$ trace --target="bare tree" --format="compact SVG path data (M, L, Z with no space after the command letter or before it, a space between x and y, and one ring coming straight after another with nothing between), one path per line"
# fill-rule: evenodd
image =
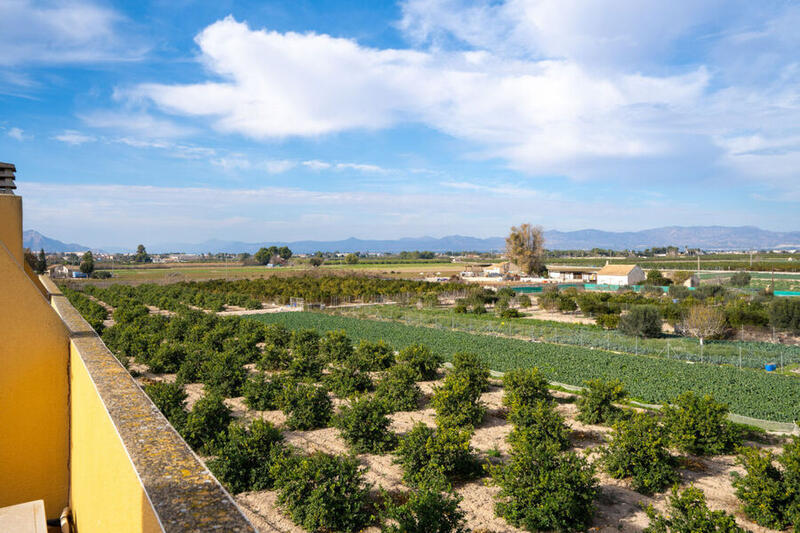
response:
M701 346L703 345L704 339L716 337L722 334L725 329L725 315L719 308L701 304L698 304L691 307L682 324L683 330L691 336L699 339Z
M544 253L544 241L543 232L541 226L533 226L527 222L517 227L512 227L509 235L506 239L506 253L509 260L515 264L524 272L529 275L533 273L541 273L544 269L544 265L542 260Z

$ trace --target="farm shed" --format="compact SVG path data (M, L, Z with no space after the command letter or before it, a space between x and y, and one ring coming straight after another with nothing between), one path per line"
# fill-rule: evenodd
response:
M603 285L613 285L626 286L639 284L646 279L646 273L637 265L615 264L617 265L606 265L597 272L597 283Z
M560 281L580 281L588 283L595 283L597 279L597 273L601 268L589 266L588 267L564 265L548 265L547 268L550 278Z

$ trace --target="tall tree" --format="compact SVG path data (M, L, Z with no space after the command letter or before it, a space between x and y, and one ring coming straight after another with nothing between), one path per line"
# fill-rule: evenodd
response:
M35 270L38 274L44 274L47 270L47 261L45 251L41 248L37 258L37 266Z
M278 254L282 259L287 260L292 257L293 253L292 252L287 246L283 246L278 249Z
M148 263L152 261L151 257L147 252L143 244L139 244L137 247L137 251L134 257L134 262L141 263Z
M80 268L80 271L90 276L94 269L94 263L93 256L91 251L88 251L83 254L79 268Z
M517 227L512 227L509 235L506 239L506 253L509 260L514 263L524 272L529 275L535 273L541 273L545 269L543 261L544 251L544 241L543 232L541 226L533 226L527 222Z
M270 262L272 255L268 248L262 247L255 253L254 258L259 264L264 265L268 264Z

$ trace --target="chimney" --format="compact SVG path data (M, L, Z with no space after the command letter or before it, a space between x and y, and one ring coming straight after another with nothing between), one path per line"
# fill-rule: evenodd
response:
M22 243L22 197L14 195L16 165L0 162L0 242L17 261L20 265L24 262Z
M0 194L9 194L14 195L13 190L17 188L14 182L16 169L14 164L0 162Z

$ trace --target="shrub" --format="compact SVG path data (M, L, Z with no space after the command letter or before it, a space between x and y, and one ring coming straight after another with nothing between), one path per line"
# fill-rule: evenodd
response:
M745 287L749 285L751 281L751 275L747 272L741 271L732 275L729 281L731 286L738 287Z
M181 384L196 383L202 381L205 371L206 366L205 364L209 356L206 352L198 347L189 347L186 355L178 370L175 381Z
M246 491L255 491L271 489L274 481L270 472L272 460L276 453L276 449L283 446L283 438L282 433L270 423L262 420L256 420L247 428L232 423L228 429L227 438L221 447L216 458L208 462L209 468L226 486L234 494Z
M216 393L210 392L197 401L188 415L183 431L183 436L189 445L202 453L213 454L225 440L225 432L232 419L230 409L224 404L222 396Z
M277 502L284 507L294 522L309 531L340 531L349 532L358 531L366 525L370 517L367 507L367 497L370 489L365 483L363 477L364 471L355 457L335 456L319 452L306 456L301 456L294 453L285 453L276 458L270 471L275 481L274 486L278 494Z
M113 317L116 324L121 325L132 323L134 321L139 318L148 316L149 312L148 308L144 305L131 300L127 300L118 305L113 313Z
M524 442L533 445L551 445L560 450L566 450L570 445L569 437L570 431L556 410L553 401L539 400L532 404L522 404L518 406L512 406L509 413L509 419L515 426L507 438L511 446L522 446Z
M403 469L403 480L414 486L428 483L438 488L445 487L447 480L467 480L480 472L480 466L470 444L471 433L457 428L446 428L432 429L420 422L400 441L396 453L397 457L396 461Z
M344 398L353 394L368 391L373 388L373 384L369 375L360 369L348 363L332 367L330 373L324 377L324 381L329 389L340 398Z
M319 335L315 330L297 330L292 333L290 345L291 357L288 366L289 373L296 378L300 378L307 377L316 380L320 379L322 375L323 362L319 355L319 346L320 342Z
M264 336L264 341L267 346L271 345L280 348L288 348L291 340L291 332L284 326L280 324L272 324L264 326L263 332Z
M390 423L385 408L382 403L367 396L363 396L352 400L349 406L342 406L340 411L334 419L334 425L340 430L342 437L356 453L382 453L394 448L397 441L396 436L388 430Z
M269 378L262 373L254 373L249 376L242 388L242 393L244 397L244 401L248 408L255 410L273 410L279 408L282 402L283 388L283 384L281 380L273 378Z
M151 372L156 373L173 373L177 372L186 356L186 351L185 347L177 343L165 343L158 346L153 355L148 358L147 364Z
M504 310L498 315L502 318L508 319L511 318L518 318L523 316L517 309L509 308Z
M557 308L559 312L566 313L573 312L578 309L577 303L573 297L566 294L559 294L557 302Z
M604 329L609 330L613 330L618 328L620 319L620 315L611 313L598 314L595 320L596 324Z
M800 299L784 298L777 298L770 304L769 311L769 317L770 325L779 330L783 330L795 333L800 333Z
M298 358L312 358L317 359L320 351L320 337L317 331L310 329L296 330L291 333L289 348L291 349L293 357Z
M453 355L453 373L466 376L469 381L471 386L480 393L487 391L489 387L488 379L490 375L489 368L483 360L473 353L458 352Z
M469 530L464 527L464 512L458 507L462 498L451 492L442 492L428 486L424 486L408 492L406 501L400 505L394 504L388 498L385 504L385 516L397 523L383 528L382 533L465 533Z
M677 480L674 458L670 454L666 446L667 440L665 432L654 417L645 413L635 413L630 418L620 420L615 424L609 445L603 452L602 461L610 476L617 479L630 478L633 489L644 494L650 494L659 492Z
M436 378L437 371L443 362L443 358L439 355L432 352L428 347L418 344L414 344L408 346L399 352L397 359L398 362L408 364L416 373L416 380L432 380Z
M387 412L406 411L416 410L421 394L421 388L415 383L416 373L408 364L398 364L391 367L377 384L375 392L375 398L383 403Z
M173 427L180 432L186 421L187 413L185 409L185 404L187 396L182 386L176 383L158 382L144 386L144 390L156 406L164 415Z
M662 409L664 425L669 435L670 441L679 451L696 455L716 455L732 451L740 438L732 424L727 418L728 405L716 402L711 395L699 396L689 391L682 394L674 401L674 405L667 405Z
M453 312L457 314L466 314L468 311L467 303L462 299L457 299L455 303L453 308Z
M668 500L668 511L671 516L667 517L660 514L650 504L645 510L650 521L650 523L643 533L746 533L746 530L737 526L734 516L722 511L712 511L707 507L705 496L701 490L691 486L681 493L675 484Z
M335 331L328 331L319 343L319 355L322 360L326 362L343 362L351 358L354 352L352 342L344 330L337 330Z
M606 381L596 379L583 382L586 388L583 395L578 398L577 405L579 412L577 419L586 424L599 424L612 421L619 417L621 410L613 403L624 400L628 395L622 382L618 380Z
M530 298L527 294L523 294L518 297L518 303L521 308L526 309L530 307L531 307L532 303Z
M795 436L783 447L783 453L777 457L770 451L763 451L753 448L741 448L737 462L745 468L744 477L734 473L734 485L738 499L743 503L743 510L750 519L763 526L774 529L783 529L791 525L796 529L800 526L800 437Z
M548 384L545 378L537 368L519 368L507 372L503 377L504 394L503 399L503 404L507 407L526 405L532 405L540 400L550 399Z
M292 360L291 354L287 348L271 344L273 345L266 345L260 357L256 363L257 368L264 370L279 370L288 369L290 361Z
M661 315L657 307L652 305L638 305L631 308L628 313L620 317L619 326L620 331L628 335L643 337L659 337L662 333L662 320Z
M286 389L284 399L283 411L287 418L286 425L291 429L308 430L326 427L330 420L332 413L332 404L326 389L305 383L297 383Z
M383 341L372 342L362 339L357 346L355 350L355 358L359 363L360 366L366 370L374 371L388 369L394 362L394 350Z
M479 400L481 391L472 383L468 374L452 373L445 378L443 385L435 388L431 402L432 406L436 412L436 421L439 426L464 427L476 427L481 423L486 411L485 407Z
M474 303L472 307L472 313L479 315L486 314L487 312L485 305L482 303Z
M509 463L491 469L493 481L500 486L495 507L496 513L514 526L533 531L547 530L564 531L585 531L591 522L594 512L594 500L598 493L597 482L594 476L594 467L583 458L572 452L561 452L551 446L535 446L521 444L513 447Z
M242 361L237 354L229 352L221 352L213 355L206 363L203 377L203 381L209 388L214 390L226 397L238 397L241 392L241 388L247 377L247 371L244 367Z

